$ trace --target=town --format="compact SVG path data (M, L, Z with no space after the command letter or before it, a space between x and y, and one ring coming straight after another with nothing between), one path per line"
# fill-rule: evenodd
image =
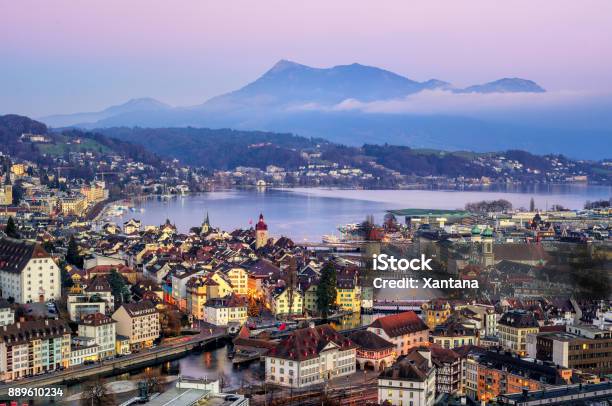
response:
M583 210L569 210L562 207L513 209L506 201L476 202L461 210L405 209L389 210L380 225L371 218L342 230L342 238L306 243L294 242L290 235L274 238L264 213L249 213L258 220L242 229L222 230L204 209L189 231L179 230L170 217L152 225L133 218L118 224L113 221L114 210L138 210L129 197L151 195L156 199L169 199L172 194L205 191L217 178L170 161L98 151L72 151L38 163L2 155L0 198L1 237L0 242L0 395L6 396L13 387L51 387L81 382L85 389L71 401L90 404L112 399L111 403L160 405L188 393L192 403L213 397L228 404L387 404L397 406L447 404L533 404L604 399L612 396L612 308L610 304L610 275L612 256L611 212L609 200L589 202ZM116 393L100 389L109 383L102 378L176 359L194 351L208 351L216 346L228 346L225 362L237 368L257 368L261 377L241 386L226 384L213 372L166 381L162 375L143 380L132 392ZM479 289L427 286L431 293L401 295L373 284L373 279L385 273L372 267L373 254L424 259L436 278L449 278ZM396 270L397 278L424 277L417 269ZM46 137L23 133L23 143L46 143ZM267 168L271 175L282 173L282 168Z

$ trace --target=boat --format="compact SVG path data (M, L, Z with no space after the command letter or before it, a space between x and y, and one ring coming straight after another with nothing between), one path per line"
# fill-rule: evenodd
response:
M330 244L335 244L340 242L340 240L337 236L333 235L323 235L322 240L323 243Z

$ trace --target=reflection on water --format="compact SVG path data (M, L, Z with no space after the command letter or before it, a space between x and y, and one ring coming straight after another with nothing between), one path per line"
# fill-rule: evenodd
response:
M361 221L369 214L374 215L376 221L382 221L385 210L408 208L462 209L466 203L482 200L507 199L516 207L528 207L532 196L538 208L543 209L557 203L569 208L582 208L586 200L608 199L612 192L611 187L578 185L548 185L514 186L501 190L497 187L475 191L405 190L349 190L327 189L294 189L286 190L264 189L235 190L177 197L167 200L149 199L135 204L146 211L130 211L115 220L120 223L130 218L136 218L149 225L160 225L168 217L183 233L201 223L208 211L213 226L228 230L250 227L260 213L264 213L272 235L277 237L281 235L289 236L296 241L319 241L324 234L338 234L337 226Z

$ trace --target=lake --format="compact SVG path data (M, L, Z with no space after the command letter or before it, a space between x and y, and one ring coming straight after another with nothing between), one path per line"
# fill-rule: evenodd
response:
M541 185L534 187L493 188L477 190L354 190L311 188L281 189L247 189L220 191L174 197L165 200L153 198L135 202L135 207L145 211L130 211L115 219L119 223L134 218L141 220L144 225L160 225L167 217L182 232L188 232L190 227L199 226L208 212L212 226L229 231L239 228L248 228L256 222L259 214L263 213L271 235L277 237L285 235L297 242L308 241L318 242L324 234L338 234L337 226L363 221L367 215L373 215L376 222L381 222L386 210L408 208L463 209L466 203L483 200L506 199L516 207L529 207L530 200L533 196L537 208L542 209L558 204L571 209L581 209L587 200L609 199L612 194L612 187L580 185Z

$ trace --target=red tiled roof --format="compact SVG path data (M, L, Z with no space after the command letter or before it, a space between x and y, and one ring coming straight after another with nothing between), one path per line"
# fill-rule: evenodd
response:
M349 338L343 336L328 324L309 328L305 328L296 330L283 340L274 348L270 351L269 356L279 358L301 361L318 357L321 350L331 342L339 346L341 350L346 350L357 347Z
M383 329L387 335L392 338L412 333L428 330L427 326L419 316L413 311L408 311L393 315L382 317L374 321L369 327Z

